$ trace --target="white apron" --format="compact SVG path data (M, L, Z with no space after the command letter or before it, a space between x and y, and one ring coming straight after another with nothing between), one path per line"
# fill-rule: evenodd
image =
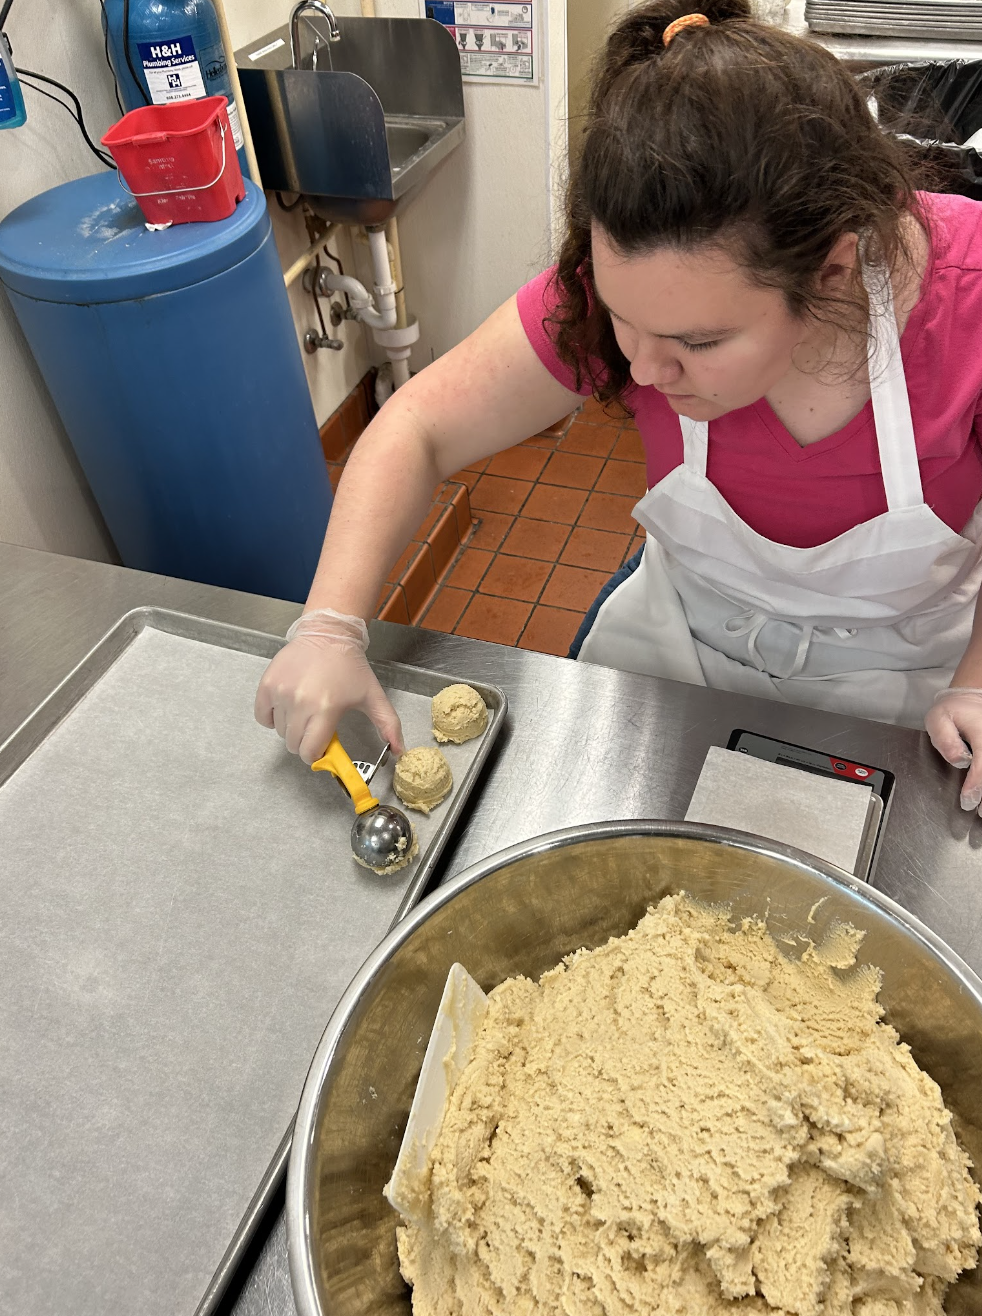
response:
M864 717L919 726L936 692L948 684L970 638L976 597L982 580L982 502L962 534L954 533L924 502L890 283L885 278L871 294L870 381L877 442L888 511L821 545L803 549L769 541L741 520L706 477L709 424L680 416L685 460L646 494L633 510L648 536L641 564L604 602L579 654L579 660Z

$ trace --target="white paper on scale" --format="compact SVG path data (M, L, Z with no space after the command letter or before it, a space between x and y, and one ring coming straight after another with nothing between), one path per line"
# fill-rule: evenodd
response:
M535 11L538 0L504 0L486 3L475 0L420 0L420 15L440 22L451 33L459 47L463 81L519 85L538 85L539 79Z

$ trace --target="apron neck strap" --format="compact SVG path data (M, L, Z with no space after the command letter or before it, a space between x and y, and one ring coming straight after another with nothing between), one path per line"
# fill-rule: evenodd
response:
M922 505L923 498L914 431L902 360L891 281L885 269L863 266L863 278L870 301L869 341L868 355L871 396L880 464L888 509L892 511ZM709 424L680 415L685 467L704 478L707 471Z
M880 464L888 509L895 510L921 505L923 501L914 430L904 372L890 274L882 267L874 268L863 265L863 278L869 298L870 310L868 359L872 405Z
M709 423L695 420L680 414L679 419L683 440L684 464L688 470L705 478L707 472Z

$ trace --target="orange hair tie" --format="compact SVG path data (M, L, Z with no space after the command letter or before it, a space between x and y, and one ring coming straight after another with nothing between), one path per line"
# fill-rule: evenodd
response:
M667 26L663 34L663 45L667 48L674 37L683 30L690 27L709 26L711 20L703 13L690 13L675 20Z

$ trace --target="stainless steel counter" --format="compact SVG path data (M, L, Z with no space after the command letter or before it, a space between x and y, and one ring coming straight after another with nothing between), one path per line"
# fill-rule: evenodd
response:
M725 745L733 728L742 727L887 768L897 776L896 795L874 883L936 930L979 973L982 964L982 824L958 810L958 773L940 761L924 735L910 730L622 673L520 650L382 623L372 624L373 654L498 684L509 694L510 715L484 777L445 852L441 880L499 849L560 826L621 818L682 818L709 745ZM299 612L296 605L0 544L0 742L5 738L103 634L130 608L152 604L281 634ZM238 1316L293 1315L281 1218L274 1222L230 1308Z

